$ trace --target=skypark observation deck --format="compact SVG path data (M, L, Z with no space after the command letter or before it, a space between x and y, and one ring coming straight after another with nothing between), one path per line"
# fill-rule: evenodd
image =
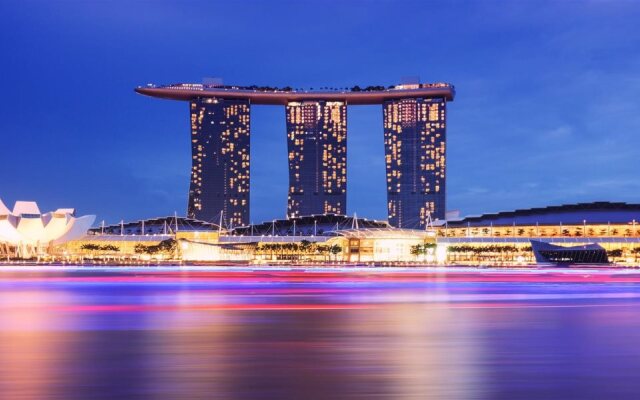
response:
M305 90L288 87L231 86L181 83L163 86L148 85L134 89L137 93L157 98L188 101L190 109L192 155L191 181L187 214L190 218L217 223L229 228L249 224L250 162L250 110L252 105L285 105L289 176L287 217L327 214L347 214L347 105L382 105L384 123L381 140L384 144L389 223L394 227L423 229L430 219L443 219L445 214L446 103L455 97L454 86L446 83L419 83L388 86L375 86L335 89Z
M158 86L153 85L141 86L135 89L136 93L159 98L186 101L202 98L217 98L247 100L252 104L265 105L285 105L291 102L318 101L343 102L349 105L370 105L381 104L389 100L426 97L431 98L440 97L452 102L455 95L455 89L453 85L446 83L428 83L390 86L386 88L380 86L360 88L356 87L345 90L307 90L287 88L275 88L189 84L177 84Z

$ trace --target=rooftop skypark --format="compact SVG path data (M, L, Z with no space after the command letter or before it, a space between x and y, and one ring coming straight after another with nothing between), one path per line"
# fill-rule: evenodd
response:
M447 87L454 88L452 84L439 82L437 83L424 83L408 84L390 85L385 87L381 85L361 87L358 84L350 88L346 87L331 87L309 88L293 88L289 86L282 87L250 85L250 86L215 84L201 84L181 83L162 85L149 84L145 87L162 88L188 88L201 87L203 90L212 89L244 90L249 91L277 92L298 92L321 91L355 92L370 91L401 90L424 88L438 88Z
M375 86L331 87L327 86L316 88L294 88L290 86L281 87L253 85L249 86L197 83L180 83L165 85L148 84L134 89L138 93L154 97L178 100L188 100L201 97L221 97L237 99L249 99L254 104L285 104L290 101L314 100L345 101L351 104L380 104L384 101L403 98L432 97L441 97L449 101L453 100L455 93L455 87L448 83L436 82L438 83L415 83L384 86L379 85Z

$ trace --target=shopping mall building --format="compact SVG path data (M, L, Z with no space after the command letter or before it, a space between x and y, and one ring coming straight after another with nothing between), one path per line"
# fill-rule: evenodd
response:
M60 254L87 259L105 259L114 261L171 259L191 263L251 263L264 264L297 263L365 263L385 264L394 263L422 264L525 265L539 263L541 253L557 252L570 247L576 252L590 251L598 256L594 263L604 254L609 262L624 265L640 265L640 204L595 202L508 211L449 220L423 230L404 229L392 227L386 222L332 214L306 216L272 221L226 230L217 225L187 218L169 217L138 221L94 228L83 238L69 242L58 249ZM535 246L540 249L536 255Z
M447 247L447 258L449 263L498 264L529 263L535 262L532 241L567 247L583 246L593 244L599 245L606 251L609 261L622 264L637 265L640 258L640 204L631 204L615 202L595 202L498 212L453 220L449 219L437 228L438 244Z
M189 263L222 264L234 263L277 264L304 263L371 263L416 262L429 258L415 253L417 248L429 243L435 243L435 231L401 229L392 227L385 221L378 221L332 214L324 214L269 221L259 224L234 228L230 230L222 228L218 225L176 216L137 221L91 229L86 236L56 248L58 255L65 255L69 261L81 259L111 262L139 262L173 260Z

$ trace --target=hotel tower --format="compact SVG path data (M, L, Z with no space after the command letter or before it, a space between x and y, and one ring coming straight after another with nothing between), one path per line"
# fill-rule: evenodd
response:
M288 140L289 184L287 217L296 217L317 214L346 214L346 188L347 184L346 171L347 155L346 132L346 106L345 102L305 101L305 102L289 102L286 107L286 116Z
M444 99L422 98L411 98L383 102L385 156L389 223L393 226L408 228L425 228L429 218L443 220L445 216L446 144L446 103Z
M250 177L250 107L254 105L279 105L285 107L286 117L289 178L288 196L286 216L292 218L316 214L347 214L347 105L382 105L388 213L389 223L399 228L424 229L430 219L444 219L446 209L446 103L455 97L455 87L446 83L414 83L384 87L380 86L356 87L349 89L300 90L287 87L229 86L218 84L180 84L138 87L135 92L153 97L186 101L190 103L192 163L188 208L188 217L217 223L221 220L225 227L249 225Z
M218 222L221 218L228 227L249 224L250 162L250 108L248 100L232 100L212 98L200 98L190 101L191 119L191 132L192 164L187 217L210 222Z

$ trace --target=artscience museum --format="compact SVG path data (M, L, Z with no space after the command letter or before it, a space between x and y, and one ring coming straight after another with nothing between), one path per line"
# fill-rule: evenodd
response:
M41 213L37 203L29 201L17 201L10 211L0 199L0 255L4 257L21 258L32 258L49 253L50 248L84 236L95 220L95 215L76 217L74 208L62 208L51 212Z

